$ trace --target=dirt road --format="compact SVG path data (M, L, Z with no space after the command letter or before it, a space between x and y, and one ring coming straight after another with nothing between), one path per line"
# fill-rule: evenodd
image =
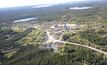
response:
M107 52L94 48L86 45L75 43L68 42L59 40L55 40L52 35L49 34L51 33L46 30L47 36L48 36L48 40L45 42L48 43L52 42L56 43L57 42L69 44L77 45L89 48L93 50L104 54L107 55Z

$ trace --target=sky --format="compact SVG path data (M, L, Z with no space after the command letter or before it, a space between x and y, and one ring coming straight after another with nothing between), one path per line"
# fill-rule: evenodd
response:
M85 1L83 0L0 0L0 8L9 7L23 6L28 5L33 5L46 4L57 3L66 2L79 1Z

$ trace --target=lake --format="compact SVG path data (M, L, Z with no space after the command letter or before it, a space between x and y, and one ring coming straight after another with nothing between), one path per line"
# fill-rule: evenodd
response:
M46 4L48 5L44 5L34 6L31 8L37 8L48 7L53 5L50 4Z
M77 10L89 9L93 7L72 7L68 9Z
M38 19L35 17L30 17L32 18L28 18L20 19L13 21L14 23L19 22L24 22L34 20Z

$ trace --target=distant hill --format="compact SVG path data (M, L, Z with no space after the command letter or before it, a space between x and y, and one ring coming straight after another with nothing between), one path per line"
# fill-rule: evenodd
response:
M67 14L67 13L71 13L72 17L68 15L69 17L68 16L68 21L67 18L66 17L66 22L67 20L68 22L71 17L73 21L73 19L75 19L74 17L84 17L88 16L86 19L86 20L91 17L93 19L94 16L96 20L97 18L93 15L97 14L95 15L99 15L98 13L101 12L103 13L100 15L105 15L103 17L106 17L107 12L106 14L107 6L107 2L105 2L105 0L102 1L98 0L97 0L93 2L91 2L92 0L89 2L84 1L86 2L77 2L73 3L75 2L72 3L72 2L64 4L59 4L51 6L38 8L34 8L32 7L41 6L41 5L26 6L20 7L3 8L0 9L0 22L12 22L17 19L19 19L31 17L38 17L37 21L38 20L40 22L47 21L51 22L52 21L56 21L54 20L59 21L63 18L60 17ZM67 10L71 7L83 7L81 6L87 7L86 6L94 7L93 9L87 10L75 11L73 10L74 11ZM80 19L81 18L77 18L79 21ZM22 15L25 14L27 15ZM102 18L104 19L106 18ZM101 10L102 8L102 11ZM77 16L78 15L80 16Z

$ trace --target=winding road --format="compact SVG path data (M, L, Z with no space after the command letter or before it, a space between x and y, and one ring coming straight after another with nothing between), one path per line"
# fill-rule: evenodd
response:
M49 34L51 33L46 30L47 35L48 37L48 41L47 39L46 43L54 42L54 43L58 42L63 43L76 45L86 47L98 52L102 53L106 55L107 55L107 52L97 49L96 48L85 45L81 44L68 42L59 40L54 39L52 35Z

